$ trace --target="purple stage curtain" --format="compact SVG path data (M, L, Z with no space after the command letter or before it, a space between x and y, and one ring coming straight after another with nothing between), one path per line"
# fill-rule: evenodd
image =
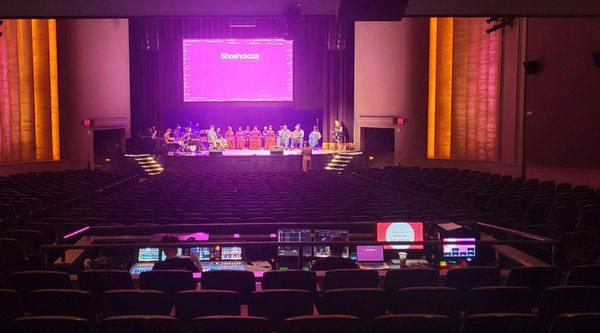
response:
M134 135L143 135L147 127L154 125L161 128L175 124L164 124L164 113L191 108L203 109L198 103L183 103L182 38L281 38L285 36L287 27L285 19L281 17L257 17L255 28L231 28L229 17L161 18L133 18L129 20L132 129ZM320 16L308 17L299 19L294 46L294 108L298 110L322 110L324 119L320 119L325 141L329 140L331 128L335 119L341 120L350 131L348 139L352 141L354 81L354 28L348 30L346 51L329 51L327 47L328 35L335 22L335 17Z

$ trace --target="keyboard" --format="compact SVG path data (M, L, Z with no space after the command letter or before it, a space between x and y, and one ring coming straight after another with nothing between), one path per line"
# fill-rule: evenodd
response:
M359 267L359 268L363 269L380 270L389 269L389 266L385 263L381 262L383 263L358 263Z
M134 264L133 264L129 272L133 275L138 275L144 272L153 270L154 262L139 262Z
M202 261L202 267L204 272L215 270L230 270L241 271L246 270L246 263L243 261Z

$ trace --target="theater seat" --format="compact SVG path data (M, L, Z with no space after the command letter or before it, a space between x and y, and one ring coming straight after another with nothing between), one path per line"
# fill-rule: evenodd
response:
M222 290L190 290L177 293L175 300L175 308L177 318L182 320L188 322L197 317L213 315L240 315L240 304L241 306L240 296L237 292Z
M458 318L458 294L457 289L445 287L414 287L401 289L391 295L389 299L388 310L394 314L423 314L423 313L444 315L453 318Z
M228 290L237 292L240 295L242 302L245 302L250 293L255 290L255 284L254 275L252 272L244 271L213 271L203 272L201 278L201 287L204 291L205 289L216 290Z
M0 289L0 327L7 327L8 324L12 319L23 316L23 310L18 292L14 290L8 289Z
M460 333L508 333L531 333L540 332L539 328L540 326L539 318L535 315L527 314L495 313L497 314L481 314L469 316L464 320Z
M323 283L323 290L325 291L334 289L353 288L378 288L379 284L379 279L378 272L374 270L345 269L343 270L336 270L326 271Z
M554 320L549 333L578 333L591 332L591 330L598 329L600 326L600 313L569 313L557 316Z
M256 291L251 293L248 300L248 314L252 316L264 317L270 320L273 328L278 330L285 319L297 316L312 315L314 311L315 295L311 292L304 290L282 289L271 289L273 290Z
M23 271L13 273L9 275L10 286L14 289L22 293L40 289L71 289L72 287L69 275L68 273L52 271Z
M565 285L581 285L579 286L587 285L600 286L600 265L583 265L581 266L577 266L571 267L568 273L566 278Z
M325 291L323 295L323 299L322 303L319 307L319 313L328 314L344 314L356 316L362 319L370 319L385 314L386 310L386 294L383 290L375 288L349 288L345 289L336 289Z
M76 317L56 316L31 316L29 317L24 317L18 318L13 321L14 333L32 333L36 332L53 333L63 333L67 332L72 333L88 333L89 329L88 323L86 319Z
M439 272L437 269L429 268L406 268L402 269L387 270L383 286L383 289L387 291L393 291L404 288L415 287L437 287L439 284Z
M521 287L513 287L499 286L497 287L484 287L474 288L470 291L466 313L469 315L487 313L530 313L532 306L532 293L529 288Z
M456 332L457 324L456 320L446 316L433 314L397 314L395 315L388 315L380 316L375 319L373 330L374 333L386 333L409 332L445 333L452 333Z
M104 319L100 323L100 333L129 333L133 332L156 333L170 333L177 332L178 328L178 322L176 318L165 316L134 315L130 316L116 316Z
M186 290L196 290L196 284L193 277L193 273L191 271L183 270L155 270L143 272L139 275L140 283L140 289L145 290L158 290L164 292L171 304L172 304L175 296L178 292Z
M556 316L566 313L591 312L600 312L600 287L596 286L560 286L545 289L539 304L538 313L542 322L544 329L548 329Z
M553 266L541 266L535 267L529 266L531 267L516 267L511 269L508 274L506 281L506 286L517 286L530 288L532 292L532 300L537 303L543 292L546 288L560 285L562 274L561 270L557 267Z
M359 333L361 330L361 322L358 317L347 315L320 315L318 316L302 316L290 318L285 320L283 325L282 332L285 333L304 333L308 332L313 333Z
M292 270L286 270L284 271L268 271L264 273L261 285L263 290L274 289L296 289L305 290L313 292L316 292L316 274L314 271Z
M95 314L93 310L91 293L79 290L57 289L40 289L29 292L29 312L35 316L68 316L85 318L91 321L95 320Z
M129 315L169 315L171 307L164 293L156 290L114 290L103 293L102 310L103 317Z
M271 333L271 330L269 320L265 318L250 316L207 316L194 319L191 325L192 329L192 333L204 333L208 332L231 333Z

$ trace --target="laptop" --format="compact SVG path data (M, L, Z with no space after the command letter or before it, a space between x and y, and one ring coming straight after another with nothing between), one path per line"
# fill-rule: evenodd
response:
M357 246L357 261L359 268L364 269L375 269L379 270L384 269L389 269L389 267L384 261L384 257L383 246L379 245L368 245L364 246Z

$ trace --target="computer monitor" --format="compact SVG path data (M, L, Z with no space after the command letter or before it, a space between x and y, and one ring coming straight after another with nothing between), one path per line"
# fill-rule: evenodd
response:
M415 242L424 240L424 227L423 222L410 221L412 222L378 222L376 225L376 229L377 241L389 241L387 242L400 241ZM405 250L421 250L424 248L422 244L409 244L407 245L385 245L384 249Z
M278 242L307 242L311 241L311 230L307 229L279 229L278 232ZM277 251L277 256L298 256L298 252L299 248L296 246L278 246ZM304 246L302 252L303 256L307 257L311 256L311 246Z
M226 261L238 261L242 260L242 248L239 246L223 246L221 249L221 260Z
M445 242L449 242L451 243L444 243L442 247L443 247L443 258L472 258L476 256L476 249L475 238L444 238L443 241ZM457 244L452 242L467 242L471 241L474 243L467 243Z
M359 245L357 248L357 262L380 262L384 261L383 246L379 245L367 245L363 246Z
M190 255L196 253L201 261L220 260L221 258L221 247L219 246L206 246L202 247L191 247L190 250Z
M142 248L138 249L138 261L141 262L153 262L160 261L160 252L159 248Z
M138 250L138 261L141 262L151 262L162 261L166 259L166 254L158 248L141 248L139 249ZM177 251L177 256L181 256L183 252L182 248L178 248Z
M314 231L314 241L323 241L321 242L331 241L335 237L341 240L347 241L349 238L348 234L349 234L348 230L318 230L318 229ZM329 246L314 246L314 257L330 257L330 250ZM349 250L346 245L343 255L346 259L349 255Z

